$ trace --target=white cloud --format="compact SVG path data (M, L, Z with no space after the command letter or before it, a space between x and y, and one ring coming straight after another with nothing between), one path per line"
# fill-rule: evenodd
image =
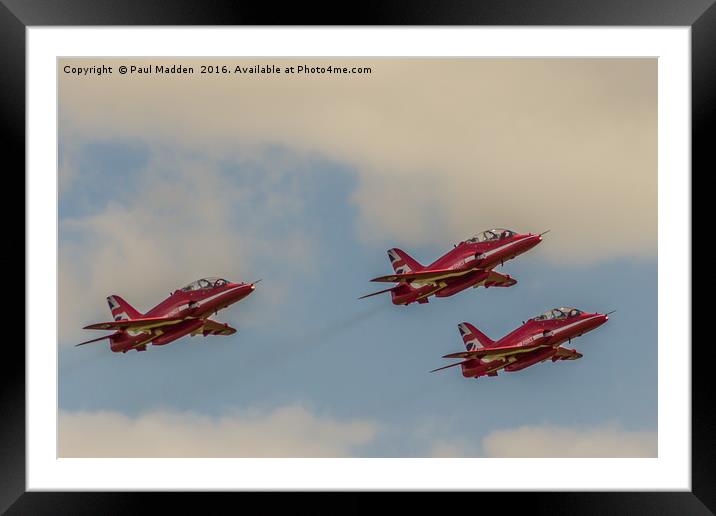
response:
M361 64L373 66L373 74L357 76L266 76L211 78L198 75L171 78L154 76L60 77L60 123L65 140L138 138L155 145L175 145L218 156L238 145L279 144L300 153L313 152L355 167L361 179L354 198L360 211L358 233L369 243L408 245L449 243L494 225L535 232L552 229L548 242L539 251L554 260L590 262L618 256L654 256L656 251L657 134L656 59L481 59L402 59L361 59ZM228 64L247 61L223 59ZM309 64L321 60L300 60Z
M59 158L58 171L58 192L60 197L71 187L72 183L76 176L77 170L75 164L73 163L74 155L70 149L71 145L68 145L68 147L65 151L64 155Z
M374 439L379 429L375 422L363 420L341 421L316 415L297 404L268 411L254 410L213 418L190 412L151 412L133 418L116 412L60 412L58 456L63 457L340 457L352 455L356 447L369 443Z
M451 458L474 457L480 456L479 450L476 450L472 444L463 439L445 440L441 439L433 443L428 456L435 458Z
M119 294L142 313L165 298L173 290L200 277L219 276L235 281L255 281L263 271L252 270L252 258L290 254L292 258L287 267L289 274L292 266L310 270L311 242L299 225L291 228L278 238L263 231L265 221L278 217L290 217L301 211L301 206L292 204L292 197L280 194L271 188L271 178L246 186L239 186L211 160L159 153L154 155L136 181L128 185L126 177L106 177L106 187L117 191L110 201L92 214L60 219L59 274L59 327L60 343L89 339L81 329L85 325L106 319L110 314L104 298L111 294ZM280 285L265 281L258 292L244 302L249 303L260 293L263 299L280 303L282 298ZM245 204L256 205L256 211L237 224L237 208ZM264 202L256 203L256 195L263 195ZM73 172L75 182L82 179ZM74 157L67 155L68 164Z
M620 458L657 457L657 432L626 431L613 423L590 428L575 428L556 425L528 425L510 429L500 429L491 432L481 439L469 440L462 437L440 438L433 441L428 454L433 457L476 457L509 458L582 458L597 457Z
M579 429L555 426L523 426L518 428L493 431L483 439L482 444L485 455L489 457L647 457L657 457L657 432L647 432L626 431L613 424L589 429Z

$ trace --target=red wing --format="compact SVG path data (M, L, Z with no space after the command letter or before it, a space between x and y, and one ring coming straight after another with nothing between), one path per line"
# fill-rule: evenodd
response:
M175 324L187 320L183 318L153 317L141 318L108 322L97 323L84 327L84 329L110 330L139 329L147 329Z
M473 269L433 269L431 270L426 270L401 274L388 275L372 279L373 282L408 282L417 280L428 281L436 281L445 278L455 277L465 275L475 270Z
M511 346L507 346L483 348L472 351L459 352L446 355L442 358L457 358L470 359L479 358L492 355L509 355L522 353L534 350L542 346L539 344L533 344L535 345Z
M211 320L205 320L203 326L198 329L191 334L196 335L201 334L205 335L230 335L236 333L237 330L231 327L227 324Z

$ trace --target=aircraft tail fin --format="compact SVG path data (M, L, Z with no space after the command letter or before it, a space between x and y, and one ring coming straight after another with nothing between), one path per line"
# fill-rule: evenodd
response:
M493 344L495 342L470 323L464 322L458 325L458 328L461 335L467 351L473 351L487 347Z
M396 274L404 274L412 272L416 272L425 268L406 253L398 248L392 248L387 251L392 266Z
M134 308L131 305L118 295L110 295L107 300L112 316L115 321L124 320L129 320L142 317L142 314Z

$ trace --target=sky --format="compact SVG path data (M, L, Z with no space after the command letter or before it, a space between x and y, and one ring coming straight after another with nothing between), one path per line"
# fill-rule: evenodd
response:
M228 67L266 64L370 66L370 75L76 75L61 73L64 66L168 64L161 61L74 59L59 62L59 456L324 457L368 457L657 456L656 59L374 59L221 59ZM391 271L385 250L398 246L428 264L463 239L494 226L535 233L551 229L539 246L500 269L519 281L510 289L474 289L423 305L392 306L388 295L356 300L379 287L367 280ZM118 293L143 313L180 286L207 275L248 282L263 279L252 295L218 314L239 331L230 337L188 338L141 353L111 354L106 342L74 348L73 344L98 335L81 327L110 317L105 296ZM468 320L495 340L544 310L571 305L589 311L618 310L605 325L571 343L585 357L576 361L543 364L494 378L464 379L456 369L427 373L447 362L440 356L463 349L456 324ZM194 68L217 61L171 60Z

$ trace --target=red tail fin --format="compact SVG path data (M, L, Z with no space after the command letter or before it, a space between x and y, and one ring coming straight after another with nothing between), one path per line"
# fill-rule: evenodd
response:
M394 248L387 251L392 266L396 274L403 274L411 272L416 272L425 268L406 253L398 248Z
M142 317L142 314L135 309L121 297L116 295L110 295L107 299L114 321L123 320L128 320Z
M468 351L472 351L486 347L488 347L495 342L470 323L464 322L457 326L463 339L465 346Z

